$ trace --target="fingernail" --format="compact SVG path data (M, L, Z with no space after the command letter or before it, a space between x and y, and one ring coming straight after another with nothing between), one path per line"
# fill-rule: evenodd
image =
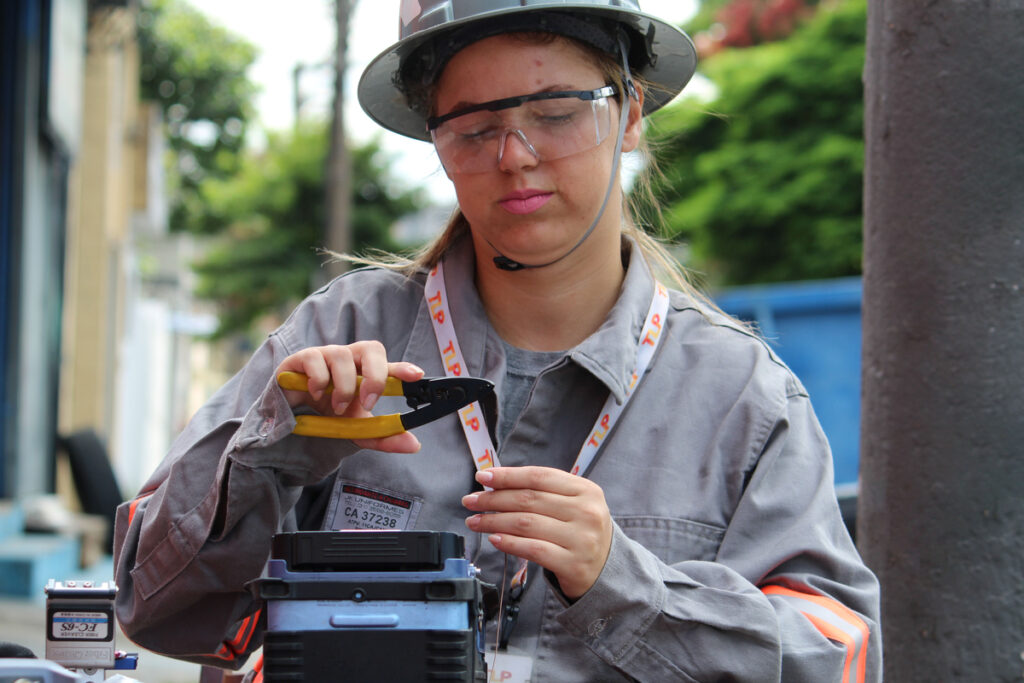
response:
M341 402L334 407L334 411L336 415L340 415L344 413L349 405L349 402Z
M477 472L476 478L478 482L484 484L488 484L492 482L494 476L493 473L487 470Z
M474 515L467 518L465 522L467 527L471 529L475 529L479 526L480 520L480 515Z
M425 374L424 370L418 366L412 364L411 369L420 374Z
M370 394L365 397L363 402L364 408L368 411L372 410L379 398L379 394Z
M467 507L472 506L476 504L478 498L478 494L467 494L462 499L462 504Z
M502 536L497 534L493 534L488 537L488 539L492 544L496 545L500 544L502 540Z

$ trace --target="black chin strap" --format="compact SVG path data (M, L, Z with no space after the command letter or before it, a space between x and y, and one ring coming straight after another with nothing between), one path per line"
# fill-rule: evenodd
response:
M492 259L498 269L508 271L517 271L547 267L557 263L569 256L584 243L597 226L603 215L617 179L625 130L632 100L636 97L636 91L629 68L626 43L626 37L620 32L618 39L619 48L622 56L626 90L623 104L621 110L613 161L610 177L602 203L590 226L573 247L559 257L542 264L525 264L514 260L504 255L488 240L484 239L498 255Z
M493 258L493 261L499 270L512 271L516 271L531 268L536 268L543 267L552 263L536 265L527 265L513 260L499 253L499 255ZM489 245L491 243L487 240ZM492 248L494 248L492 243Z

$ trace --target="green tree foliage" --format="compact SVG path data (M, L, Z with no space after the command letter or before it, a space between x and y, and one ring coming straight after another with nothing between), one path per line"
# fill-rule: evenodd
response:
M173 197L171 227L209 233L220 226L209 221L199 194L199 185L207 178L226 178L237 170L248 123L252 116L256 87L247 79L246 72L257 56L256 47L213 23L183 0L146 0L139 11L140 83L143 97L160 103L167 124L169 145L174 158L171 175Z
M201 185L201 197L212 224L224 226L223 234L194 267L198 277L197 295L217 302L221 314L216 337L247 330L263 315L283 315L320 280L325 213L324 171L328 147L326 125L306 125L294 133L270 135L266 151L245 153L238 173L227 179L208 179ZM386 161L376 142L350 147L353 183L351 220L356 251L371 249L395 250L388 231L398 218L418 208L420 201L418 191L395 190L385 170Z
M689 243L693 266L718 284L737 284L845 276L860 273L863 154L862 128L863 114L862 85L866 13L865 0L844 0L821 8L786 39L742 49L724 49L705 61L702 68L719 90L715 100L705 105L688 99L653 116L652 139L664 177L655 181L654 191L663 209L669 236Z

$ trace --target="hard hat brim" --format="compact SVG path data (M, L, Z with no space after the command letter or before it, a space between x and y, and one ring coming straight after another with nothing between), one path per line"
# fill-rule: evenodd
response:
M403 60L425 43L455 29L483 20L512 13L551 11L577 11L617 21L645 36L654 31L650 43L651 53L657 57L654 63L632 70L655 86L645 93L644 114L648 114L662 107L677 95L691 78L696 68L696 50L691 40L681 29L656 17L635 11L608 7L596 7L592 4L576 4L569 2L554 6L507 8L478 14L422 30L392 45L371 61L362 74L357 89L359 103L370 118L386 129L415 139L429 141L425 118L411 109L393 79Z

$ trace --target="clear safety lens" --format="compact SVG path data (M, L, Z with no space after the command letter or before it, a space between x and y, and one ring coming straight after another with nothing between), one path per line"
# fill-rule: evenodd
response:
M575 91L571 93L541 93L478 105L432 120L431 135L442 164L449 172L468 173L486 172L497 168L508 144L521 144L540 161L559 159L597 147L608 136L611 120L608 99L615 92L614 88L608 87L592 91ZM519 139L515 141L506 140L510 134Z

